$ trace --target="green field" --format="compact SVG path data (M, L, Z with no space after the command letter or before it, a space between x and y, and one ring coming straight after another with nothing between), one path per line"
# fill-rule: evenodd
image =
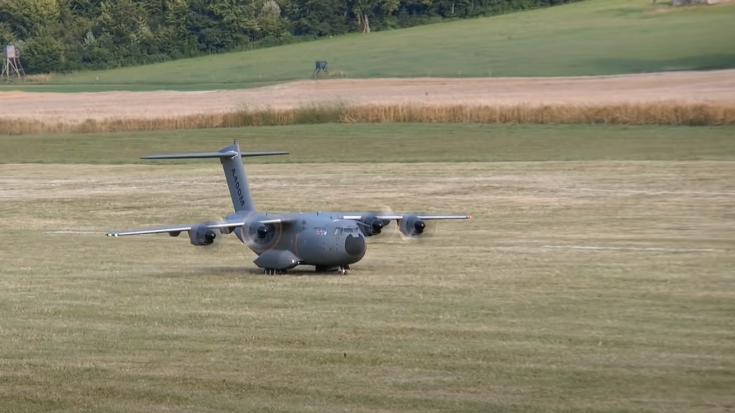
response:
M310 125L122 133L115 134L25 135L0 137L0 163L87 163L92 164L151 163L212 163L208 160L170 161L139 160L140 156L155 152L211 151L225 146L237 139L244 150L288 150L290 155L282 157L248 159L248 163L364 163L452 161L456 162L622 160L732 160L734 128L730 127L664 127L658 126L518 125L426 124L324 124Z
M276 128L158 133L145 142L143 134L0 137L0 231L4 237L0 253L0 412L226 412L728 412L735 406L735 272L735 219L732 209L735 150L732 128L531 126L416 125L319 125ZM473 214L473 221L440 222L424 242L406 243L393 230L370 239L367 256L346 277L313 274L306 268L291 276L264 276L250 262L255 258L231 237L213 250L193 248L186 239L163 236L105 238L106 231L214 219L232 208L218 162L139 164L139 154L219 149L236 136L245 149L291 149L292 155L246 166L257 206L263 211L359 210L389 206L396 210Z
M674 9L667 5L652 6L650 0L590 0L562 6L487 18L451 22L391 31L349 35L305 43L251 51L209 56L146 66L57 76L50 85L32 86L11 86L35 90L80 91L114 89L203 89L251 87L287 81L310 78L315 60L327 60L333 73L341 71L351 78L406 77L563 76L572 75L595 75L680 70L735 68L735 5L723 5Z

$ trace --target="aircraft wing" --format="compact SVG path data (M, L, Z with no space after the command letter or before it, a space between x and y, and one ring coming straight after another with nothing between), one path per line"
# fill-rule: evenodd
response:
M166 233L178 233L184 231L189 231L195 225L204 225L208 228L213 229L233 229L245 225L246 221L242 219L240 220L236 220L217 222L211 222L199 224L177 225L166 226L142 229L134 230L110 232L105 235L109 236L118 237L118 236L139 235L145 234ZM290 220L278 218L257 221L263 224L286 223Z
M376 214L375 218L382 220L399 220L404 219L408 216L415 216L422 220L432 220L455 219L472 219L472 215L430 215L408 214ZM342 217L344 219L356 220L360 220L363 216L362 214L355 214L353 215L347 214Z
M365 236L371 236L380 234L384 226L388 225L390 221L395 220L399 227L400 232L405 236L412 238L423 234L426 227L425 221L432 220L443 220L472 219L471 215L443 215L410 213L398 214L392 213L368 212L364 213L346 213L341 216L343 219L356 221L362 232Z

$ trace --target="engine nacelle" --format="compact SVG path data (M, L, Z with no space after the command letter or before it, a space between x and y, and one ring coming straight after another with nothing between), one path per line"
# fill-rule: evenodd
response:
M358 222L358 226L363 234L366 236L370 236L380 234L385 224L382 220L378 219L376 215L370 214L361 218Z
M399 228L402 234L408 237L414 237L422 234L425 230L426 226L425 222L421 220L418 216L414 215L408 215L403 218L400 222Z
M208 228L206 224L199 223L201 224L195 224L189 231L189 235L190 241L192 245L200 246L204 246L213 244L217 236L217 234L215 230Z
M244 225L235 229L236 236L252 250L258 254L271 249L275 247L281 240L283 231L282 224L278 223L270 223L266 224L262 223L257 220L246 220Z

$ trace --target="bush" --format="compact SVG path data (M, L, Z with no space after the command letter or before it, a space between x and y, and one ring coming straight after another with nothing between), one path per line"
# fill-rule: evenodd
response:
M63 71L66 65L63 45L59 40L46 36L39 36L28 41L25 46L22 56L21 56L26 72L30 74L37 73L49 73Z

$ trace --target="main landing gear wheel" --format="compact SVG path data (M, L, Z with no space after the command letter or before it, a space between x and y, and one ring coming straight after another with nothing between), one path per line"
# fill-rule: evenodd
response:
M265 268L264 270L264 274L269 275L283 275L287 274L287 270L283 269Z
M347 270L351 269L350 268L349 265L343 265L345 266L334 267L320 266L316 266L314 270L318 273L329 272L335 272L340 275L347 275Z

